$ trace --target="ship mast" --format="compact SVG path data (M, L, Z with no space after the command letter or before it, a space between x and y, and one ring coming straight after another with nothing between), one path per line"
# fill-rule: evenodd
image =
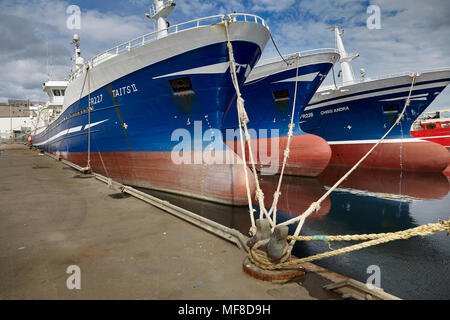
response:
M346 52L341 36L345 32L339 30L339 25L335 25L330 28L334 30L336 42L336 47L340 55L340 61L342 74L343 84L350 84L355 82L353 71L350 62L359 56L359 54L355 53L350 54Z
M81 56L81 52L79 48L80 44L80 38L78 34L74 34L73 36L72 43L75 47L75 50L74 55L72 59L74 63L72 66L70 75L69 76L70 80L74 80L80 73L81 71L79 70L83 70L85 64L84 60Z
M170 0L155 0L153 6L149 8L150 13L146 14L147 18L156 20L158 28L157 39L165 37L168 33L167 29L169 28L169 24L166 19L172 11L176 5L174 1Z
M87 124L88 132L88 137L87 163L87 167L82 168L84 173L87 173L91 171L90 163L91 161L91 113L90 115L91 107L91 101L90 97L91 91L90 85L91 86L90 64L85 65L85 60L81 57L80 44L80 38L78 34L74 34L72 43L75 47L75 52L74 59L75 64L73 67L73 72L77 73L81 71L86 72L85 77L85 81L87 76L88 86L88 97L87 95L88 101L88 126ZM83 94L84 88L84 82L81 90L81 94Z

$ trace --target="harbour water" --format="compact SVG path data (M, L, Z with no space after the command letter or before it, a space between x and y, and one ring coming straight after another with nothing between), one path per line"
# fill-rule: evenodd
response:
M442 174L403 172L392 170L358 169L335 191L322 203L321 210L306 221L302 231L302 235L338 235L393 232L413 228L420 225L450 219L450 186L448 178ZM365 283L373 273L374 267L380 271L380 286L387 292L404 299L450 299L450 265L450 238L442 232L431 236L413 238L406 240L400 240L313 262L338 273ZM300 214L346 172L347 168L329 167L317 178L309 178L288 176L284 177L278 207L278 222L284 221ZM250 224L247 207L236 207L221 205L160 192L145 191L227 226L247 234ZM297 242L293 253L299 258L331 250L325 242ZM262 176L260 182L265 195L267 207L272 201L272 196L277 184L279 176ZM332 242L330 247L334 249L357 243L353 242L342 243ZM292 225L290 235L296 225ZM259 218L259 212L254 213Z

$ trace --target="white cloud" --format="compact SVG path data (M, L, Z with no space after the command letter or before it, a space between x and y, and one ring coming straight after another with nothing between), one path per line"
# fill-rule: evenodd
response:
M419 0L373 0L369 3L380 5L382 30L369 30L365 25L368 15L366 11L369 1L349 0L251 0L247 1L231 0L178 0L176 8L168 20L173 24L200 17L237 11L258 14L268 22L277 45L284 54L310 49L334 46L333 32L326 29L331 23L340 23L345 30L343 39L348 51L360 53L360 57L353 62L355 73L363 67L369 76L406 71L418 71L430 68L450 66L450 18L450 0L435 0L427 2ZM45 97L41 92L41 83L47 79L47 38L53 78L61 78L67 75L70 65L70 56L73 50L70 44L73 31L66 28L66 9L70 2L53 0L16 1L10 0L0 0L0 15L18 17L14 23L7 19L0 19L0 95L0 99L10 98ZM144 12L120 11L112 7L102 10L82 9L81 47L83 56L87 59L118 44L153 30L153 23L144 17ZM431 107L450 107L450 93L448 88ZM120 4L123 8L150 5L152 0L131 0ZM278 54L270 43L263 55L269 57Z
M322 47L334 47L334 34L325 28L331 24L338 22L345 30L343 38L347 51L360 53L360 57L352 62L355 76L359 76L359 69L364 67L368 76L372 76L409 71L421 71L427 69L441 67L450 67L450 41L450 2L446 0L437 0L430 3L416 0L381 0L372 2L379 5L381 9L381 30L371 30L366 27L366 21L369 16L366 12L367 4L361 1L351 0L343 0L339 1L327 0L319 1L303 0L298 3L299 10L294 17L289 16L284 19L273 20L269 21L274 38L283 53L288 53ZM447 88L429 108L433 109L450 106L450 89ZM327 83L331 83L332 79L328 77Z
M181 1L176 2L176 6L180 9L181 13L185 15L184 21L193 19L197 17L219 14L214 12L217 6L217 2L212 2L197 0L187 0Z
M252 10L260 12L279 12L292 9L293 6L295 2L295 0L280 0L276 1L272 0L256 0L258 1L253 1L253 5L251 7Z
M66 9L70 4L66 2L53 0L42 0L44 1L18 2L1 2L0 13L0 39L4 45L0 48L0 99L5 100L9 98L28 98L34 100L46 100L46 96L42 91L41 86L43 82L47 80L47 72L49 68L52 79L63 79L67 77L71 64L70 59L73 52L73 47L70 43L74 32L81 36L81 45L82 55L88 59L102 51L138 36L153 31L153 24L144 16L128 15L122 16L107 11L101 12L94 10L82 10L81 30L71 30L66 27Z
M327 21L340 19L344 19L348 21L354 18L354 16L360 15L360 13L366 10L366 5L363 1L355 0L323 0L319 1L309 0L303 0L299 2L299 7L301 15L309 16L313 17L317 21Z

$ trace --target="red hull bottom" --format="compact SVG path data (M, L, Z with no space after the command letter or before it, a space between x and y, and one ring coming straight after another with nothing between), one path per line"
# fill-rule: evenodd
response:
M421 137L417 136L416 137L422 140L426 140L427 141L436 143L442 145L448 149L450 149L450 134L448 137L434 138Z
M443 174L450 178L450 165L446 166L448 167L443 171Z
M171 152L113 152L91 153L91 165L92 171L103 175L124 184L179 194L190 197L231 205L244 205L248 204L245 180L245 169L249 174L250 189L253 196L255 188L248 168L242 165L242 160L236 159L236 155L229 150L226 155L235 159L235 164L175 164L171 158ZM74 153L62 154L61 157L80 166L85 167L87 163L87 153ZM193 161L198 156L202 157L202 152L188 154Z
M307 135L293 136L290 145L290 152L285 169L285 174L299 176L309 176L314 177L319 175L327 166L331 157L331 149L327 142L322 138L308 133ZM251 144L253 155L257 169L266 174L280 174L284 155L284 151L287 144L287 137L281 137L279 138L257 139L252 139ZM240 141L227 141L226 143L234 152L240 156L242 155ZM248 147L246 146L245 150L247 163L250 163ZM272 152L272 146L278 146L277 154Z
M450 164L450 153L442 146L435 143L424 141L420 142L392 143L383 143L378 146L366 160L362 162L361 167L374 168L401 169L408 171L441 172ZM330 164L337 165L353 166L358 161L367 153L374 144L370 143L366 144L335 144L331 145L332 153Z

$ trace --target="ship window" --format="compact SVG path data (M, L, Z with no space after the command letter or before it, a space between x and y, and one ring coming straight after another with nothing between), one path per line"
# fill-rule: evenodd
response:
M61 95L64 96L65 94L65 89L61 89Z
M444 128L449 128L450 127L450 123L442 123L441 127Z
M193 91L193 88L190 80L189 77L184 77L182 78L181 78L169 80L171 87L174 93L177 93L189 91Z
M426 129L431 130L431 129L435 129L436 128L436 124L427 124L426 127Z
M274 90L273 95L275 102L289 101L287 100L291 99L289 97L289 91L287 90L278 90L280 91L275 91Z
M383 108L383 112L386 113L397 113L399 110L399 105L397 104L391 104L389 105L384 105Z
M56 89L54 89L53 92L54 96L60 96L60 91Z

